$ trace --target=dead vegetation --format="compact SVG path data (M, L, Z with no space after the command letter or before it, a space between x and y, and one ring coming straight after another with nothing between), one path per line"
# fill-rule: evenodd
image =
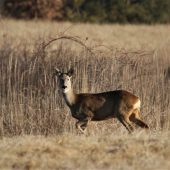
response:
M168 167L169 158L168 154L169 150L168 146L170 122L169 113L170 98L169 93L169 87L165 81L166 74L164 74L168 68L170 61L168 57L169 51L169 26L143 26L98 25L81 25L73 26L69 23L56 23L44 22L4 20L0 30L0 74L1 78L0 85L0 134L2 139L0 141L1 152L0 154L1 158L0 168L15 168L26 169L37 168L46 169L55 168L108 169L122 169L127 168L142 169L147 167L147 169L164 168ZM135 135L129 136L123 131L124 127L116 120L109 120L101 122L89 124L87 133L92 134L87 137L79 136L77 131L74 126L75 122L64 102L53 77L53 66L60 68L62 72L66 72L71 66L75 66L77 71L74 81L73 88L76 93L87 92L101 92L119 89L127 90L139 97L141 101L141 109L140 114L142 119L150 125L151 131L150 135L138 131Z
M147 134L139 132L131 136L124 134L115 132L105 137L94 134L88 137L82 136L77 136L69 134L58 135L54 137L50 137L46 138L43 136L20 136L12 138L5 138L2 140L0 140L0 168L3 169L111 169L140 169L138 170L147 169L149 170L154 169L168 169L170 165L169 161L170 159L169 151L170 149L170 137L169 133L163 133L157 132L150 135L145 135Z

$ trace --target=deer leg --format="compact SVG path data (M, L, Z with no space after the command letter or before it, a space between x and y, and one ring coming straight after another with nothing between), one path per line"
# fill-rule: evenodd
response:
M91 119L90 117L85 117L81 119L76 123L76 128L78 128L81 132L85 134L85 132L87 125L88 121L92 120Z
M136 124L142 128L150 129L149 125L145 122L139 117L138 112L133 112L131 116L129 117L130 121L134 122Z
M80 126L83 131L85 132L87 128L87 122L85 123Z
M129 120L129 118L124 117L126 116L119 115L121 116L117 116L118 120L122 123L129 132L130 133L131 133L136 129L134 127Z
M136 118L136 119L135 123L139 126L146 129L150 129L149 125L139 118Z

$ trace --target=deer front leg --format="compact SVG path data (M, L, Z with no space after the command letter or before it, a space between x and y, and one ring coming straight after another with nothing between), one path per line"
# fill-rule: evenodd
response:
M91 117L85 117L81 119L76 123L76 128L80 130L84 135L85 133L85 131L87 127L87 123L91 120Z
M87 128L87 123L89 122L87 122L85 123L80 126L83 131L85 132Z

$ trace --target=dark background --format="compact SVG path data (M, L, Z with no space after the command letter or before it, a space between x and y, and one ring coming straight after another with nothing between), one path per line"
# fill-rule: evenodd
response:
M51 20L64 21L79 22L102 23L119 23L123 24L130 23L136 24L141 23L149 24L162 23L168 24L170 20L170 0L0 0L0 9L3 16L8 17L28 19L32 19L37 18Z

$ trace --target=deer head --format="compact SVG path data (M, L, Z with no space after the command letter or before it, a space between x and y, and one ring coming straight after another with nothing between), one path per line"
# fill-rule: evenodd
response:
M71 78L75 71L76 70L72 67L67 73L61 73L59 69L55 68L54 67L55 74L59 79L59 85L60 89L63 93L67 93L71 88Z

